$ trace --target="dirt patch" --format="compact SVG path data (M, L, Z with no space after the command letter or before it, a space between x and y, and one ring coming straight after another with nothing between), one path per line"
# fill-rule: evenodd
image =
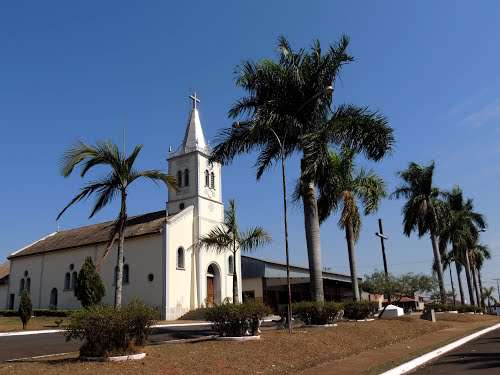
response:
M286 331L265 330L260 341L240 343L211 341L191 344L171 344L146 347L147 357L142 361L116 364L108 363L88 363L69 358L31 363L16 363L0 364L0 374L50 374L71 373L72 375L101 373L106 374L198 374L202 373L222 375L229 374L292 374L316 370L318 374L330 374L334 367L336 374L360 374L368 368L362 366L357 368L357 372L342 372L336 363L349 362L357 366L365 354L377 352L380 359L386 359L379 353L384 349L406 344L417 338L429 337L435 334L452 331L457 334L458 326L470 330L482 325L490 325L500 320L494 318L468 323L450 321L433 323L415 319L341 323L338 327L322 329L296 329L291 337ZM342 361L342 359L356 355L359 361ZM321 372L324 365L329 372ZM440 340L438 335L433 341Z

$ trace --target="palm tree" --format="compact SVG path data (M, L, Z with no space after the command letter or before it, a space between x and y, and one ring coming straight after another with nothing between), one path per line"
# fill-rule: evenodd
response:
M302 49L294 51L287 40L283 37L278 41L279 55L277 62L267 59L257 63L248 61L241 66L236 81L237 85L245 90L247 95L237 101L229 111L229 117L238 121L231 127L220 132L212 154L212 160L225 164L230 163L237 155L257 150L257 180L276 162L280 160L283 153L286 158L297 152L302 154L300 181L311 283L312 300L324 301L321 256L319 218L317 205L316 176L320 164L328 160L328 145L347 146L353 150L363 152L367 158L377 160L383 157L391 148L394 141L393 132L384 117L365 108L345 104L332 110L334 84L342 67L354 59L346 53L349 39L344 35L338 43L330 46L326 51L322 50L319 41L315 42L308 53ZM323 152L310 152L320 139ZM282 148L276 139L282 139Z
M328 170L324 172L324 179L319 183L320 189L320 197L318 201L319 214L321 222L325 220L335 211L341 212L338 224L340 228L345 229L354 300L359 301L360 297L356 267L355 244L358 240L361 227L361 217L358 206L358 199L363 206L365 216L377 211L380 200L386 196L384 181L372 171L355 170L354 159L354 153L346 148L339 154L332 152L329 161Z
M223 225L213 228L207 235L200 237L200 246L204 247L210 250L214 250L220 253L228 251L231 251L233 258L233 273L233 303L238 303L237 263L236 262L238 249L244 252L253 250L258 247L271 242L271 236L261 227L255 227L245 231L240 231L237 219L236 210L236 205L234 200L229 200L229 207L225 210L224 221Z
M456 255L456 259L459 259L465 269L469 296L471 304L475 304L473 281L474 277L471 272L471 265L469 251L477 241L479 237L479 230L486 228L486 221L482 215L474 211L472 199L464 199L462 190L457 186L450 191L442 194L446 201L447 211L446 220L443 220L442 230L440 234L442 242L450 242Z
M491 254L488 246L480 244L475 244L473 248L470 251L470 255L471 263L473 267L473 272L477 273L477 279L478 285L476 285L476 290L479 289L479 291L483 290L483 286L482 282L481 271L485 260L491 259ZM484 299L480 293L480 298L481 306L484 307Z
M139 145L135 146L131 154L127 156L124 152L120 152L117 146L109 141L99 142L94 146L80 141L65 152L61 160L61 174L65 177L69 177L77 166L81 167L80 177L85 177L88 172L97 166L104 166L110 169L108 174L96 180L88 182L80 191L60 212L57 217L58 220L68 208L78 202L86 199L93 195L97 196L89 218L90 218L110 203L116 196L120 194L121 202L119 215L114 224L107 243L106 249L101 259L105 259L118 236L117 270L115 292L115 308L121 308L123 273L124 251L124 241L127 218L127 189L133 182L145 178L155 182L164 182L167 187L176 188L175 179L171 176L156 170L147 170L139 171L134 168L134 164L143 146Z
M443 274L448 267L449 273L451 286L452 292L451 292L453 300L453 305L456 306L456 295L453 277L451 267L451 263L455 261L452 252L447 253L446 248L446 244L444 244L444 248L440 243L440 249L441 259L443 267ZM438 266L435 260L434 260L432 269L434 273L437 273ZM463 295L461 284L459 279L460 290Z
M403 198L407 200L403 208L403 231L405 235L409 237L414 230L421 237L429 232L434 255L434 260L437 266L437 273L441 300L444 304L446 297L444 285L443 269L439 247L438 236L440 232L440 226L442 205L438 199L439 195L439 189L433 186L433 177L435 165L433 161L429 166L422 166L416 163L412 162L407 169L398 173L404 183L396 189L390 197Z
M482 298L487 300L489 313L490 311L491 313L491 302L496 303L496 299L494 298L494 294L495 292L493 287L488 287L490 288L482 288Z

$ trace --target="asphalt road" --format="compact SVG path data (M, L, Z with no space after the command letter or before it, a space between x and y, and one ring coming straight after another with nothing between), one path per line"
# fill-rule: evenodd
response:
M0 361L54 354L64 353L77 351L81 343L74 341L66 342L63 333L51 333L47 334L42 334L15 336L0 337ZM155 328L151 336L149 341L153 344L167 341L183 339L193 339L208 336L213 334L210 328L204 325L200 326L176 327L162 328Z
M460 375L464 374L471 375L500 375L500 328L469 342L458 348L440 357L434 361L412 373L412 375Z

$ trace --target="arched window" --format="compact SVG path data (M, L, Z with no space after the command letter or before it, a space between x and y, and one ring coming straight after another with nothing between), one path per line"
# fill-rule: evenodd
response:
M123 282L124 284L128 284L129 282L129 265L127 264L126 263L123 267Z
M228 258L228 273L230 274L234 274L234 258L231 254Z
M69 290L71 285L71 276L69 272L68 271L65 275L64 288L65 290Z
M184 171L184 186L189 186L189 171L190 170L186 169Z
M24 278L20 280L19 293L20 294L21 294L25 287L25 282Z
M214 172L211 172L210 178L211 188L214 189L215 189L215 176Z
M76 271L75 270L72 274L71 287L72 290L75 290L77 286L77 281L78 275Z
M182 212L183 209L184 211L185 205L184 203L180 203L179 208Z
M177 185L178 187L182 187L182 173L183 172L179 171L177 173Z
M26 288L28 292L29 293L30 293L31 279L28 277L26 280Z
M184 249L181 247L179 247L177 251L177 269L183 269L185 268Z
M210 186L209 183L210 182L209 179L209 171L207 170L205 170L205 187L209 187Z

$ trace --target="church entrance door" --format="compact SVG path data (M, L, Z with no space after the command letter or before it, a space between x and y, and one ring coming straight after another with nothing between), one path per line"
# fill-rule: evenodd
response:
M206 297L205 302L207 306L212 306L216 304L221 304L221 276L220 270L217 264L211 263L208 267L206 275Z
M210 275L208 275L207 278L207 306L213 306L215 301L214 286L214 277Z

